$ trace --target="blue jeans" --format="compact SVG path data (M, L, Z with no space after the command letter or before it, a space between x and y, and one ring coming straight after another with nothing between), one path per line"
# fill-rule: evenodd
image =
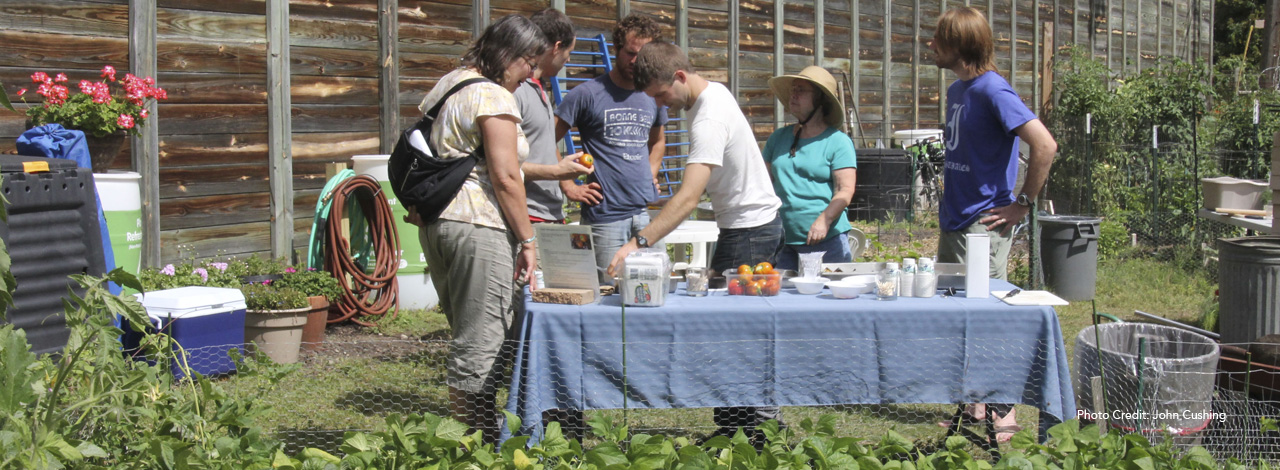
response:
M775 268L779 270L787 269L798 270L798 254L825 251L822 262L827 263L848 263L852 261L852 253L848 237L848 232L843 232L831 237L816 245L797 245L783 244L780 248Z
M601 285L613 285L613 279L604 272L619 249L634 237L638 232L649 224L650 218L647 211L642 211L637 214L625 219L612 222L591 224L598 278ZM650 240L652 249L665 251L665 243L655 240Z
M784 235L780 217L776 217L772 221L757 227L737 229L720 229L710 267L715 271L722 272L743 264L754 265L763 261L774 263ZM716 425L727 428L746 427L753 427L770 419L781 421L780 409L774 405L763 407L717 407L713 409L713 421Z
M720 229L710 267L715 271L723 272L743 264L753 265L766 261L775 264L777 252L783 236L781 220L778 216L771 221L758 227L735 229Z

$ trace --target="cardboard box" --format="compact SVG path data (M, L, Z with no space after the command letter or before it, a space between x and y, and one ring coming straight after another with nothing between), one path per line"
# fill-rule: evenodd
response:
M175 378L185 377L182 361L194 372L207 376L235 373L236 367L229 354L230 349L239 349L240 356L244 354L245 306L243 295L239 289L191 286L146 293L142 298L142 303L153 323L151 331L159 330L168 334L174 341L173 349L178 355L170 366ZM134 332L126 325L125 350L136 350L141 334Z

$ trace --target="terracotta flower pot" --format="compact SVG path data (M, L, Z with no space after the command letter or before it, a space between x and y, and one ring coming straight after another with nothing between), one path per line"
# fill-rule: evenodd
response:
M93 173L106 173L121 150L127 138L127 134L119 132L102 137L95 137L86 133L86 141L91 157L91 165Z
M322 296L310 296L308 299L311 305L307 317L307 321L302 334L302 348L306 350L311 350L318 349L324 340L328 317L329 302Z
M285 364L297 362L304 329L311 307L298 308L300 309L263 311L247 310L245 317L245 338L256 351L264 353L277 363Z

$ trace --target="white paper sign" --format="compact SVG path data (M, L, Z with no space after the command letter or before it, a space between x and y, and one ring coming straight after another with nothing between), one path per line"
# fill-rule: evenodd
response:
M990 261L990 237L986 234L972 234L966 234L967 249L965 262L966 272L966 298L985 298L989 295Z
M589 289L598 300L599 280L597 274L591 228L588 226L572 225L534 224L535 234L538 240L539 265L542 271L545 286L551 288L570 288Z

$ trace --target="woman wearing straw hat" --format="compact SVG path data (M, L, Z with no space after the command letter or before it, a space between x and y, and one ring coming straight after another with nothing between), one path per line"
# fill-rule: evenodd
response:
M823 262L850 262L852 255L847 233L851 228L845 211L854 194L856 179L856 155L851 139L839 130L844 118L844 110L835 94L836 82L833 76L820 66L809 66L798 74L775 77L769 80L770 87L779 100L798 122L775 131L768 139L762 155L769 167L775 191L782 201L781 213L783 218L784 238L777 257L777 269L798 269L798 254L824 251Z

